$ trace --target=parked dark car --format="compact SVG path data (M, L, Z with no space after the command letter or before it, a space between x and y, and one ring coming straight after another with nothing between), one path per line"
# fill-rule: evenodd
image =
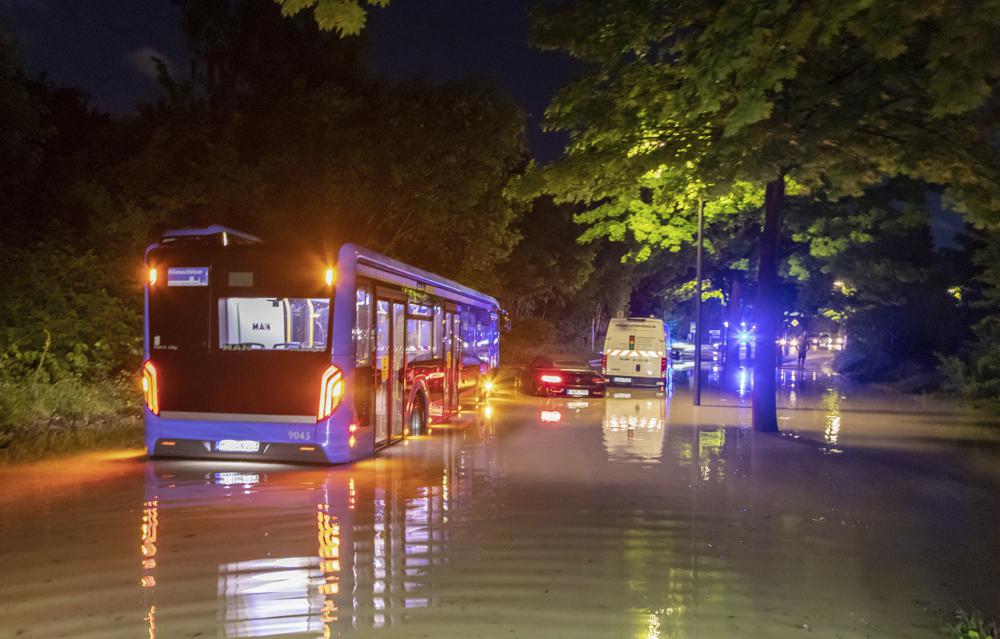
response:
M562 356L537 356L531 363L518 377L517 384L521 391L534 395L543 396L586 397L604 397L606 390L606 378L591 368L586 359Z

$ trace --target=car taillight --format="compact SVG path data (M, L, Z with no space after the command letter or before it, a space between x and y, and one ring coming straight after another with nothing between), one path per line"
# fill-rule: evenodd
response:
M593 377L592 379L592 383L596 384L600 384L604 382L604 379L600 377Z
M321 380L321 390L317 415L317 421L327 418L334 412L339 405L343 396L344 386L342 371L337 367L331 365L323 374Z
M666 357L662 357L661 360L661 374L666 374L667 370L667 365L668 361Z
M151 361L146 361L143 365L143 374L142 385L146 407L155 415L159 415L158 394L158 387L157 372L155 367Z
M563 381L562 377L558 375L548 374L542 374L539 378L541 382L557 384Z

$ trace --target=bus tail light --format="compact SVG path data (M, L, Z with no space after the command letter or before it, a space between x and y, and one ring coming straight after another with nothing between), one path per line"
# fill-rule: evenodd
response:
M667 371L667 369L668 359L665 357L661 357L661 375L665 375Z
M157 373L155 367L152 362L147 360L143 365L143 371L142 385L146 407L155 415L159 415Z
M608 357L606 353L602 355L602 371L607 371L607 363Z
M321 390L317 415L317 421L327 418L334 412L339 405L343 396L344 388L344 382L341 370L335 366L331 366L322 374L321 385Z

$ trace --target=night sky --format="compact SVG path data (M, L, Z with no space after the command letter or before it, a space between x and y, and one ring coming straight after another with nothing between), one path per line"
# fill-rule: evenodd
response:
M388 9L372 8L365 36L368 64L374 73L390 81L413 79L440 81L469 77L491 78L520 104L528 116L528 141L537 158L545 162L557 157L564 138L539 131L541 117L554 89L572 77L575 64L560 54L539 52L528 45L529 0L394 0ZM95 107L116 113L129 113L138 100L154 98L159 93L149 55L156 55L181 72L186 68L186 43L179 27L180 10L169 0L0 0L3 27L14 36L26 69L32 74L44 72L57 84L81 87L91 95Z

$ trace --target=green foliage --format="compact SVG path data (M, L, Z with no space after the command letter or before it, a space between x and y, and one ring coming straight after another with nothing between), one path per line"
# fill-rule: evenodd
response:
M761 185L783 174L796 182L798 195L820 190L832 198L857 194L889 175L906 174L942 184L979 184L980 159L972 151L985 135L976 126L977 111L992 93L995 63L969 59L970 49L993 61L990 43L1000 31L1000 12L975 2L923 0L889 11L864 0L817 5L749 0L721 4L656 2L582 2L542 8L535 15L536 40L545 48L561 50L589 64L589 70L559 93L547 113L548 126L571 134L566 160L538 170L526 184L565 200L598 203L580 220L594 226L593 232L620 241L630 230L644 247L672 250L691 239L692 198L742 194L720 208L733 213L759 204ZM976 88L952 93L941 87L957 76ZM971 28L953 16L971 10L982 22Z
M105 379L118 371L138 368L141 351L141 290L137 281L120 282L115 271L92 251L81 253L48 242L25 247L1 246L5 258L0 264L0 320L0 379L31 379L39 381L53 381L72 378L91 382Z
M980 314L972 329L975 339L969 344L964 363L964 393L972 398L990 400L1000 400L1000 235L994 232L987 235L975 255L976 264L979 268L977 279L981 289L976 300L972 304Z
M674 301L683 301L692 300L697 297L696 292L697 284L697 280L690 280L683 283L671 291L670 296ZM702 301L705 302L712 300L716 300L720 302L724 302L724 296L721 290L714 288L711 282L703 282L702 295Z
M282 14L286 16L293 16L306 9L313 9L315 20L320 29L326 31L335 30L341 37L357 35L364 29L367 17L367 10L359 0L275 0L281 7ZM391 0L367 0L366 5L380 7L387 7Z
M139 447L142 443L142 426L138 404L139 392L134 378L124 378L97 382L86 382L73 378L60 379L54 382L0 378L0 462L21 461L59 453L102 447Z
M837 359L839 370L865 382L902 376L913 376L917 371L930 372L941 363L935 353L954 353L968 335L968 318L963 308L956 307L948 291L954 281L967 277L960 272L964 255L935 251L931 237L931 221L925 185L896 180L868 191L865 196L829 202L792 201L787 208L787 229L795 243L789 246L788 275L795 280L797 291L796 309L811 317L818 312L843 324L849 336L847 350Z
M997 639L1000 635L1000 626L995 621L991 622L984 619L981 613L975 612L969 613L959 610L954 617L944 628L944 634L947 639Z

